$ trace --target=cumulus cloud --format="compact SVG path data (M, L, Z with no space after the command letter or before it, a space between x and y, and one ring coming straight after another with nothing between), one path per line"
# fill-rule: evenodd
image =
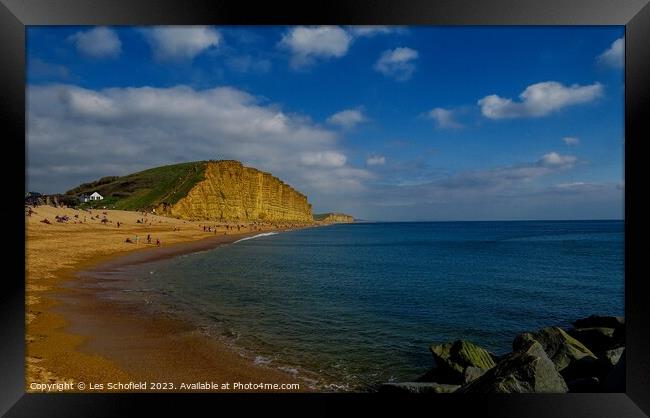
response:
M291 29L283 35L279 45L292 53L292 57L290 63L293 69L297 69L304 68L314 64L317 59L339 58L347 54L352 39L352 35L340 27L336 26L313 26L311 27L299 26Z
M415 61L418 57L418 51L407 47L399 47L394 49L383 51L377 62L375 63L374 68L377 71L398 81L405 81L411 78L412 75L416 68Z
M341 127L345 129L349 129L359 124L367 121L367 118L364 114L360 109L347 109L336 113L330 116L327 120L328 123L334 125Z
M374 155L369 157L366 161L367 166L372 166L383 165L386 163L386 159L384 156L378 155Z
M91 58L115 58L119 56L121 52L121 42L117 34L112 30L106 27L96 27L87 31L80 31L69 37L69 40L73 42L80 53Z
M314 124L305 116L284 111L278 105L265 101L239 89L226 87L198 90L185 86L162 88L147 87L95 90L61 84L29 86L27 92L27 125L28 179L30 188L44 192L60 192L82 183L107 175L121 175L154 166L186 161L214 159L236 159L246 164L272 173L308 195L312 193L340 193L363 189L365 180L372 176L364 169L351 167L339 145L337 133Z
M580 143L580 139L576 137L563 137L562 140L566 145L571 146L579 145Z
M396 26L366 25L356 25L347 27L333 26L300 26L289 29L283 36L278 45L291 52L292 56L290 62L292 68L298 70L305 69L313 65L320 59L340 58L346 55L353 42L359 38L367 38L394 33L403 32L403 28Z
M221 36L219 32L213 28L205 26L158 26L158 27L142 29L142 32L150 44L155 58L159 60L190 60L210 48L217 47L221 41Z
M519 95L520 101L516 102L508 98L503 98L495 94L487 96L477 101L482 113L485 117L492 119L499 119L529 117L541 117L560 110L568 106L590 102L600 97L603 92L603 86L599 83L582 86L575 84L567 87L556 81L547 81L534 84L529 86Z
M540 161L544 166L563 167L570 167L576 162L577 158L573 156L567 155L562 155L556 152L551 152L542 156Z
M598 62L605 65L617 68L623 68L625 61L625 43L623 37L616 40L612 43L608 49L598 56Z
M425 114L427 117L434 120L438 128L445 129L457 129L464 126L455 120L454 111L449 109L439 108L435 108Z

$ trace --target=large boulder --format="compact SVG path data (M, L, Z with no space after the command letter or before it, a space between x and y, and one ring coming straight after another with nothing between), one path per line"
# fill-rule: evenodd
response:
M470 366L465 369L463 377L463 384L467 384L475 380L483 375L488 369L484 369L472 366Z
M451 393L456 391L461 386L457 385L444 384L429 382L403 382L399 383L388 383L382 384L379 388L379 392L388 393Z
M447 379L452 383L464 383L464 378L465 370L469 367L473 367L481 369L489 369L495 366L493 355L486 350L468 341L462 340L457 340L453 342L437 345L432 345L430 348L441 374L446 374Z
M581 342L593 352L598 353L625 345L624 344L623 336L621 333L617 333L615 328L599 327L592 327L588 328L575 328L568 331L568 334Z
M547 327L533 333L529 332L523 333L516 337L513 343L513 347L514 351L519 351L528 346L531 341L539 342L545 352L554 364L556 369L568 380L596 375L600 367L597 357L583 344L558 327Z
M457 393L565 393L568 389L565 382L539 342L532 340L528 340L519 345L519 350L509 354L494 367L488 370L481 376L469 384L458 389Z
M625 348L624 346L609 350L606 350L599 358L603 361L609 366L614 366L618 363L624 352Z

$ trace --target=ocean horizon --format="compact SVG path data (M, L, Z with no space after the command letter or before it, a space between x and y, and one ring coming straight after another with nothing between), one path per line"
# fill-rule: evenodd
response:
M553 325L568 327L573 320L594 314L623 316L624 310L624 220L519 220L510 221L417 221L361 222L262 234L209 250L126 267L103 284L102 296L136 303L149 312L170 314L188 321L208 335L228 342L256 363L289 371L318 389L351 390L365 389L382 382L414 380L434 365L428 346L464 338L500 355L511 351L512 340L518 333Z

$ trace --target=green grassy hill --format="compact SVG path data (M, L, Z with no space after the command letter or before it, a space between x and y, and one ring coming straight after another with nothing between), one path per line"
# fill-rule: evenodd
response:
M89 202L88 206L103 206L123 210L147 210L155 207L162 203L174 204L183 197L200 181L204 179L204 173L207 161L198 161L158 167L120 177L118 176L104 177L94 182L83 184L66 192L66 195L72 195L77 196L84 193L90 194L96 191L103 196L105 200L94 202Z

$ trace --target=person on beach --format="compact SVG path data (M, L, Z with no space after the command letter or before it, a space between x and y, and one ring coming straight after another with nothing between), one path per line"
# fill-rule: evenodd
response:
M147 236L147 243L150 244L151 244L151 237L149 233Z
M158 248L159 247L161 246L161 242L159 238L156 240L156 244Z
M120 223L118 220L117 224L117 228L120 228Z

